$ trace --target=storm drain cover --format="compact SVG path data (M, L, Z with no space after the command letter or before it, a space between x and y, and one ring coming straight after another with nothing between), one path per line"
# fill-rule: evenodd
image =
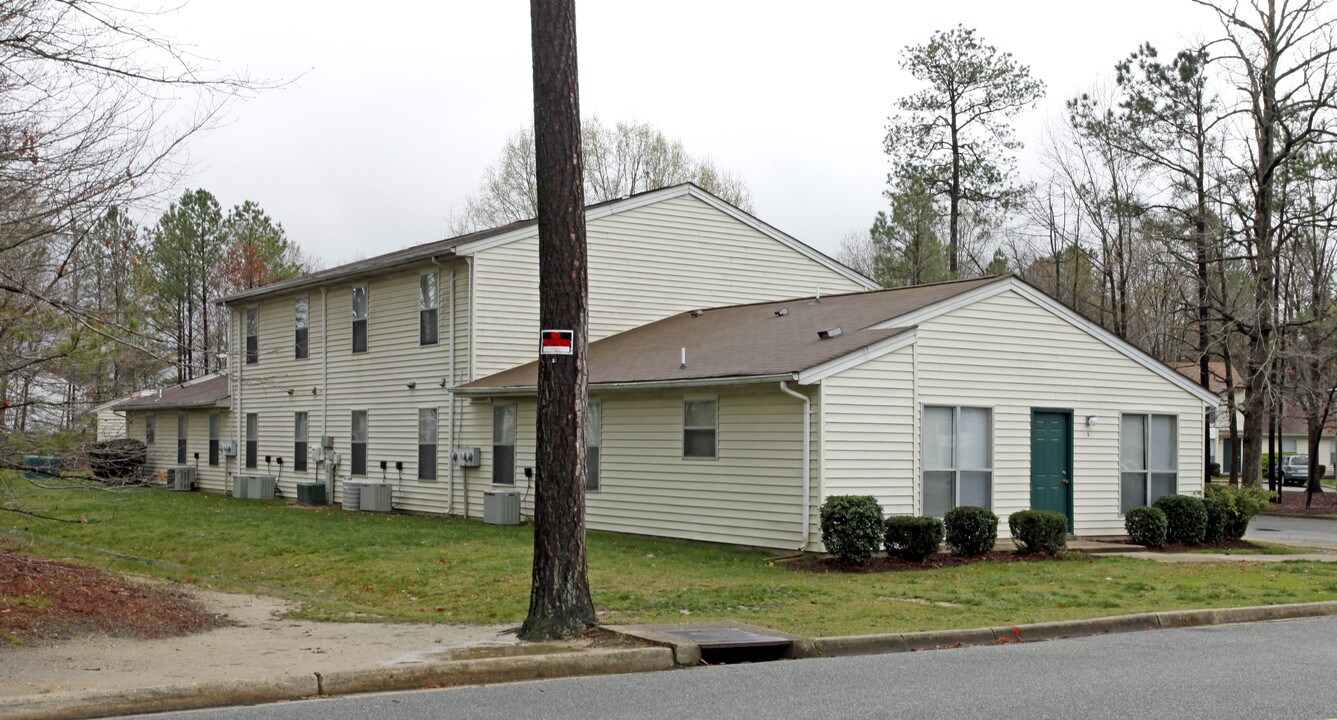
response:
M789 638L761 634L736 628L684 628L664 631L665 633L699 645L703 650L712 649L789 646L793 641Z

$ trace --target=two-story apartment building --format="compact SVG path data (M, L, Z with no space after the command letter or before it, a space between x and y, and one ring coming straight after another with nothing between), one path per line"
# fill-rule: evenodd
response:
M588 209L590 339L588 525L592 528L780 548L820 549L816 510L830 494L875 494L888 513L940 515L955 505L985 505L1001 514L1032 507L1063 511L1078 534L1122 533L1123 512L1167 493L1200 493L1205 415L1216 396L1014 277L993 277L874 292L872 282L694 186L683 185L594 206ZM344 477L391 484L397 509L481 517L485 491L515 490L529 514L535 438L535 364L539 347L537 227L530 221L401 250L225 298L232 320L227 436L239 442L235 469L278 477L282 495L292 498L295 483L331 479L337 501ZM452 462L451 448L480 448L480 463ZM205 489L227 490L226 474L200 472ZM312 451L328 435L337 463Z

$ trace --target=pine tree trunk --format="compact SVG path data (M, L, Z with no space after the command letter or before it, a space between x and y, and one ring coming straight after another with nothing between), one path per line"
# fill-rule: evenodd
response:
M587 577L585 534L585 511L587 391L587 268L574 0L531 0L538 220L540 248L540 322L543 329L568 329L574 331L572 355L541 356L539 366L535 491L535 539L530 608L519 634L524 640L545 640L578 635L594 625L596 620Z

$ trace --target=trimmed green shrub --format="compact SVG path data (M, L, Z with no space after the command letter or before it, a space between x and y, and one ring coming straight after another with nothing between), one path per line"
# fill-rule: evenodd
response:
M890 555L894 555L908 562L921 562L938 551L944 536L944 525L942 520L933 517L893 516L886 519L884 539L886 551Z
M1053 555L1066 549L1068 518L1061 513L1042 510L1027 510L1013 513L1009 517L1009 529L1019 552L1025 554L1040 553Z
M998 517L987 508L975 506L961 506L948 511L943 518L946 543L953 554L961 556L978 556L987 553L993 549L997 540Z
M1220 494L1205 491L1202 499L1207 515L1207 520L1204 533L1203 542L1213 543L1225 540L1227 528L1231 515L1231 503Z
M100 479L117 479L129 477L138 473L146 462L147 452L146 444L138 440L127 438L119 438L110 440L96 442L91 445L88 452L90 467L95 476Z
M1168 523L1165 513L1158 508L1142 506L1130 509L1125 515L1125 527L1131 541L1136 544L1152 548L1164 546L1167 534Z
M1217 462L1211 462L1208 467L1210 476L1215 477L1219 477L1222 475L1221 470L1221 464Z
M883 515L881 506L873 496L843 496L830 496L822 505L820 511L820 523L823 543L828 551L842 564L859 564L867 562L878 550L883 534Z
M1203 501L1199 498L1181 495L1166 495L1157 499L1153 505L1163 511L1167 518L1167 543L1199 544L1203 541L1207 529L1208 515Z
M1223 527L1224 539L1237 540L1243 537L1252 518L1263 510L1271 506L1275 494L1259 486L1231 486L1211 485L1206 488L1204 498L1220 497L1227 505L1227 513Z

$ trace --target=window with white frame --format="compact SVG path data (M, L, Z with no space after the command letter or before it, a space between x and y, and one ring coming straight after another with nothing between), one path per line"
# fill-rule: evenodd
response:
M683 402L683 458L717 458L718 403L713 399L690 399Z
M1135 414L1123 414L1121 418L1120 445L1121 497L1120 505L1122 514L1135 507L1150 505L1160 497L1177 493L1177 417L1173 415Z
M253 469L257 467L258 459L258 413L246 413L245 468Z
M430 272L420 275L420 295L419 299L420 319L420 345L433 345L438 343L439 285L439 274L435 272Z
M352 289L352 352L359 353L367 351L368 288L364 286L359 286Z
M941 517L953 508L961 506L991 507L992 493L992 411L986 408L947 406L926 406L923 410L922 428L923 502L923 516Z
M295 359L309 358L309 297L296 298L295 305Z
M156 415L152 414L148 414L145 419L145 441L146 445L154 445L156 441Z
M602 410L602 401L592 400L588 404L587 439L587 491L597 491L600 487L601 422Z
M211 467L220 465L220 446L221 424L221 417L220 413L211 413L209 416L209 430L208 463Z
M246 355L245 364L254 364L258 363L258 335L259 331L258 308L248 308L246 311Z
M493 406L493 444L492 483L497 484L515 484L515 453L517 418L515 405L511 404Z
M367 472L367 452L369 428L368 423L368 412L364 410L353 410L351 414L351 461L350 474L356 476L365 476Z
M293 471L298 472L304 472L308 470L309 440L309 414L305 411L294 412L294 448Z
M187 451L189 420L188 414L183 412L177 414L177 463L183 465L187 463Z
M418 413L418 480L437 480L438 413L436 408L419 408Z

